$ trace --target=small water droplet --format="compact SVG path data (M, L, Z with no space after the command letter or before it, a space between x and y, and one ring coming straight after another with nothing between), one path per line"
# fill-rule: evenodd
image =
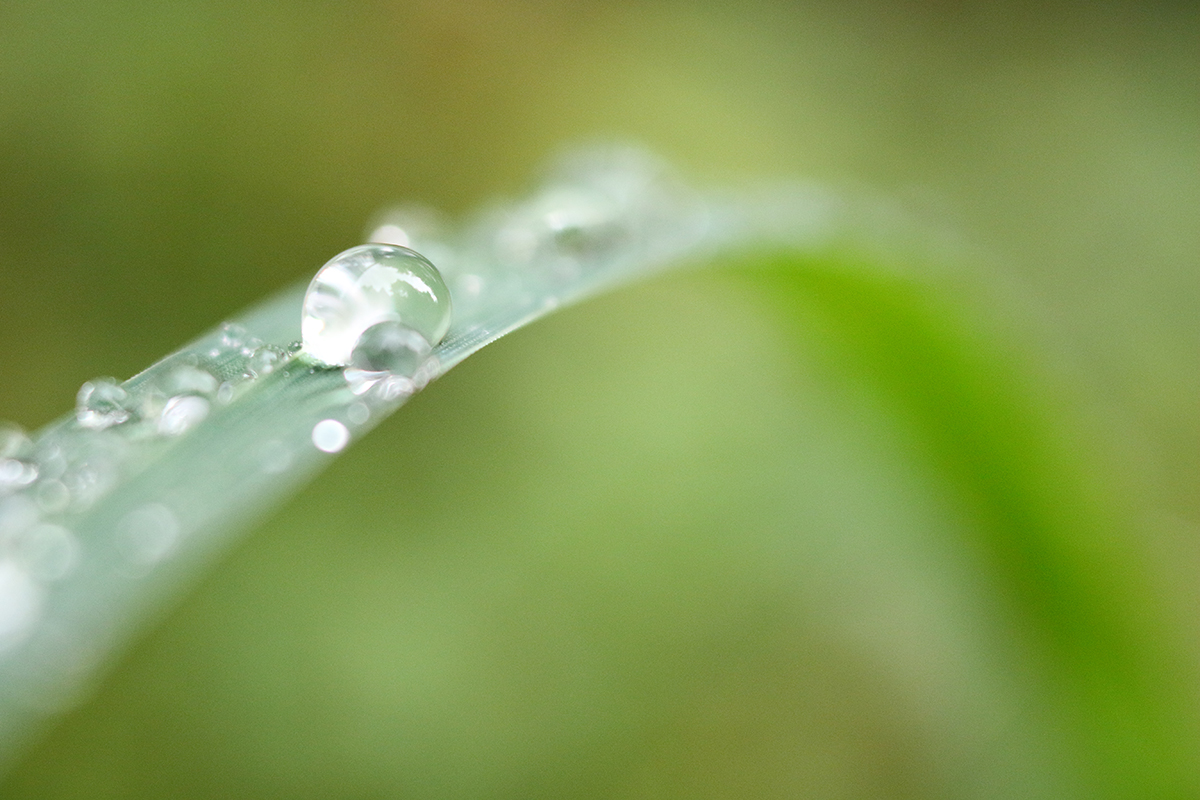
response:
M20 459L14 458L2 458L0 462L0 495L7 494L27 487L37 479L38 471L36 464Z
M9 548L12 557L32 576L43 581L59 580L70 573L78 559L78 544L73 534L63 526L47 523L40 523L27 529L10 541Z
M370 409L365 403L359 402L354 402L347 407L346 412L347 420L353 424L358 425L364 425L370 418Z
M318 360L333 367L350 365L354 349L365 331L381 322L398 322L418 332L432 345L440 341L449 328L451 311L449 291L437 269L423 256L407 248L389 245L369 244L350 249L335 257L320 269L309 286L304 302L302 325L304 350Z
M263 346L251 352L248 357L245 373L247 377L254 378L269 374L285 359L284 351L278 348L270 346Z
M233 399L234 393L234 384L229 381L225 381L217 388L216 397L217 401L222 404L227 404Z
M432 349L429 342L418 332L401 323L393 321L384 321L367 328L362 334L352 353L351 361L354 367L370 371L383 371L399 375L413 375L428 356Z
M327 453L337 453L344 449L350 439L349 431L344 424L337 420L331 419L324 419L316 424L312 431L312 440L317 449Z
M30 632L40 614L43 590L32 577L13 559L0 559L0 653L8 650L21 643Z
M76 417L81 426L94 430L100 430L124 423L132 418L129 393L111 377L100 377L84 383L77 396Z
M210 404L206 399L197 395L186 394L173 396L168 400L159 418L157 426L158 431L164 435L171 436L181 435L194 427L207 417L210 409Z
M61 478L67 488L71 501L71 510L80 511L85 510L107 493L115 485L118 474L116 467L110 460L100 457L92 457L87 460L71 466Z
M366 394L374 385L387 376L387 373L360 369L351 367L344 370L343 375L353 395L360 396Z
M413 395L421 387L416 381L404 376L389 374L371 389L370 396L386 402L392 402Z
M225 322L220 325L221 343L225 346L231 348L239 348L244 344L249 335L247 330L239 324L230 322Z
M162 561L175 549L181 533L178 521L170 509L160 503L150 503L130 513L118 523L116 531L116 545L134 566L149 567Z

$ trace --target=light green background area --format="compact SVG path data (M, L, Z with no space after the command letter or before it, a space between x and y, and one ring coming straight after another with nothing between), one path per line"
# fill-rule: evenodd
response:
M1200 15L1183 4L1060 6L908 3L786 4L291 3L20 3L0 7L0 415L34 429L69 409L79 383L100 373L128 377L186 340L358 241L365 218L384 203L417 199L456 213L522 188L532 169L565 142L613 135L646 143L703 185L795 177L874 191L989 253L952 286L738 276L728 271L671 276L555 316L492 346L434 384L258 529L121 662L92 698L37 744L0 793L12 797L1003 797L1138 796L1195 777L1196 602L1200 600ZM887 321L941 320L921 329Z

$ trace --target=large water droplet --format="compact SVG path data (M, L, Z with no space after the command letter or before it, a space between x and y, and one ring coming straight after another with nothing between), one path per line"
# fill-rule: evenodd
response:
M98 430L121 424L129 420L132 416L133 406L128 392L111 377L100 377L84 383L77 396L76 417L81 426L89 429Z
M450 325L450 293L438 270L423 256L404 247L379 244L369 244L350 249L336 256L319 270L307 290L303 307L302 332L305 351L328 366L345 366L351 364L354 350L364 332L382 322L396 322L415 330L433 346L442 339Z

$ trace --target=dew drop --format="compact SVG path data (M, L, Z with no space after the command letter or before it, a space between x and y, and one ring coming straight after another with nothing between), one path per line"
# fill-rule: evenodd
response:
M354 367L369 371L381 371L399 375L413 375L432 351L430 343L417 331L401 323L393 321L384 321L367 328L362 334L352 354L351 360Z
M347 368L343 374L350 390L355 396L361 396L365 394L376 384L385 377L387 373L351 368Z
M106 494L115 485L118 475L117 467L107 458L94 456L69 468L62 478L64 484L68 490L73 510L81 511L89 507Z
M235 386L232 382L226 381L221 383L216 392L216 398L219 403L224 404L228 404L233 399Z
M221 343L227 347L232 348L238 348L243 346L249 336L248 331L242 326L236 323L226 322L220 325Z
M37 479L38 471L36 464L20 459L14 458L2 458L0 462L0 495L10 493L27 487Z
M389 402L414 394L421 387L414 378L402 375L397 375L384 371L371 371L348 367L343 374L351 393L356 396Z
M364 332L382 321L400 323L417 332L432 346L442 339L450 325L450 293L438 270L423 256L404 247L380 244L370 244L352 248L336 256L319 270L308 288L303 305L302 330L304 350L330 367L351 365L354 350Z
M207 417L210 409L210 404L205 398L197 395L186 394L173 396L168 400L158 420L157 428L160 433L167 436L175 436L183 434L197 425Z
M285 357L284 352L278 348L267 346L263 346L254 350L249 354L245 369L245 376L255 378L272 373Z
M100 430L124 423L131 418L133 408L128 392L111 377L100 377L84 383L77 396L76 417L82 427L94 430Z
M337 453L344 449L350 438L349 432L345 425L338 420L330 419L324 419L316 424L312 431L312 440L317 449L327 453Z

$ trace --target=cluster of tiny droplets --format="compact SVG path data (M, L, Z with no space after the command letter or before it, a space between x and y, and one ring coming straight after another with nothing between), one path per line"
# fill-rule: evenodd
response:
M228 404L248 384L285 364L298 350L263 344L236 324L224 324L212 348L203 353L189 353L169 358L152 378L120 383L106 376L85 382L78 393L73 422L55 427L35 441L13 423L0 423L0 655L21 642L35 625L50 586L74 573L84 548L70 527L70 516L86 511L118 484L124 466L142 445L176 439L196 427L218 406ZM154 502L124 515L113 532L115 544L134 573L152 566L169 555L179 534L179 525L169 507Z

